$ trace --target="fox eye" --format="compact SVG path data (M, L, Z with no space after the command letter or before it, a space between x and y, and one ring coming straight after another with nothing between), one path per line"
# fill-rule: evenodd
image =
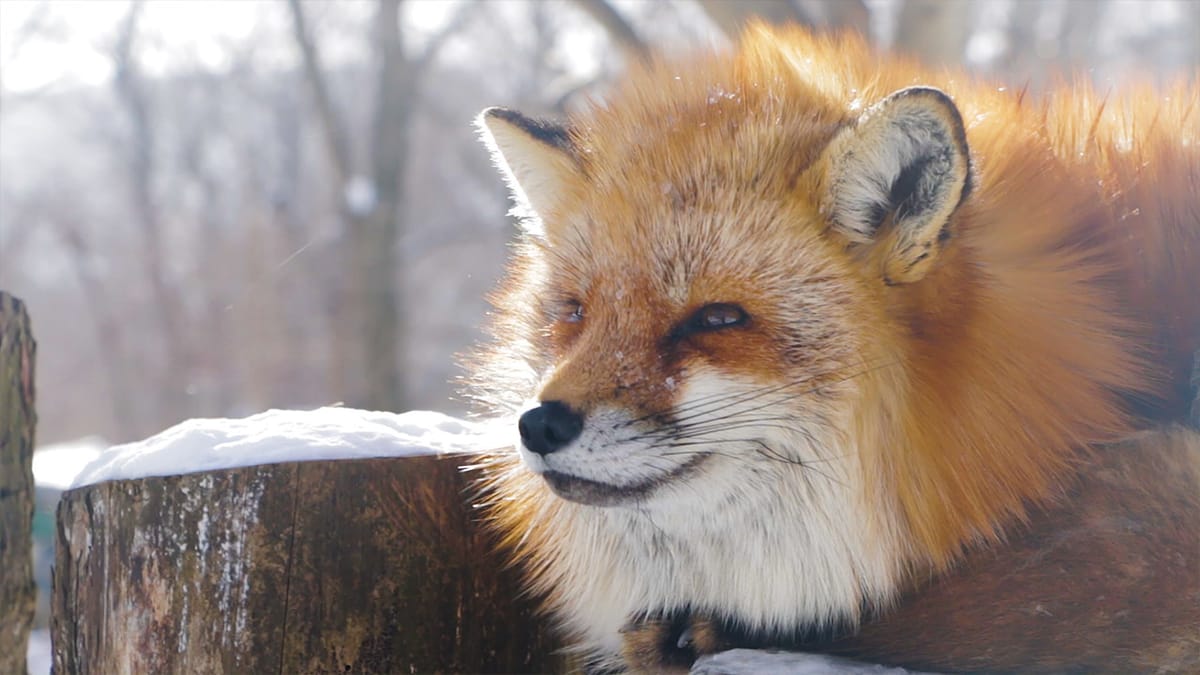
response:
M715 331L746 324L749 319L748 314L739 305L728 303L712 303L702 307L695 312L682 324L675 329L674 333L676 337L684 337L690 334Z
M584 317L584 310L581 303L575 300L571 300L564 303L563 309L562 320L567 323L578 323L582 321Z

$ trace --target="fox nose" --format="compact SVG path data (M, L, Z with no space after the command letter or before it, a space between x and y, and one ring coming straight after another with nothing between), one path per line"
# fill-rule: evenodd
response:
M523 413L519 419L518 427L521 438L526 448L540 455L550 454L566 446L580 434L583 426L583 417L569 408L566 404L558 401L548 401Z

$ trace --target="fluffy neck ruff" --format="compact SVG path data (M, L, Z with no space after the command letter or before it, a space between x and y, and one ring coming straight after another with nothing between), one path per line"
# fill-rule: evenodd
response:
M1119 294L1117 222L1086 176L1071 172L1035 134L978 117L970 133L981 182L950 224L954 235L939 266L917 285L880 289L902 349L903 377L880 383L875 406L867 404L856 429L868 478L892 489L912 538L912 563L942 568L973 542L1001 539L1005 526L1025 519L1027 507L1053 497L1091 444L1115 441L1135 429L1122 397L1145 395L1159 384L1137 348L1138 325L1123 310Z

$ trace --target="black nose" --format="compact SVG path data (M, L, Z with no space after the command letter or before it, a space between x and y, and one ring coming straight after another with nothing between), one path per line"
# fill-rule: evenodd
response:
M540 455L550 454L566 446L580 434L583 426L583 417L560 401L547 401L521 415L518 426L521 438L526 448Z

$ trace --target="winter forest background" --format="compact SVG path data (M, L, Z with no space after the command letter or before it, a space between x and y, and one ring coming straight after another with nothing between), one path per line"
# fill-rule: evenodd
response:
M241 416L272 407L312 407L334 403L377 409L427 408L461 414L470 404L455 394L456 356L476 341L487 309L484 295L499 277L513 230L504 189L476 138L471 119L484 106L500 104L537 114L560 115L603 93L629 59L728 45L749 12L829 29L850 28L934 64L963 65L997 84L1039 91L1058 74L1077 71L1107 89L1133 79L1195 76L1200 59L1200 2L1185 0L792 0L626 0L100 1L1 0L0 5L0 286L28 302L38 343L38 440L42 445L92 435L117 443L142 438L190 416Z

